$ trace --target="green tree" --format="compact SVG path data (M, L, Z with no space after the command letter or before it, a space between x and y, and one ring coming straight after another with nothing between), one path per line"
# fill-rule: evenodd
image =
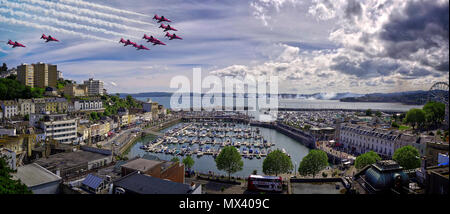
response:
M17 75L13 74L11 74L7 77L5 78L12 80L16 80L17 79Z
M231 178L231 173L234 173L243 169L243 163L242 158L240 154L235 147L229 146L225 146L227 147L224 147L215 160L217 169L222 170L227 172L229 176L228 176L230 180Z
M394 120L391 125L393 128L399 128L400 127Z
M409 145L400 148L395 151L393 156L393 160L394 160L401 166L405 169L412 169L419 168L421 165L420 153L419 152L415 147Z
M264 160L263 163L263 172L266 174L275 174L276 176L279 174L285 173L289 173L292 169L293 167L291 159L285 154L279 150L275 150L275 151L270 152Z
M434 125L435 126L439 123L443 121L445 116L445 104L438 102L429 102L424 105L423 109L425 113L425 117L427 122Z
M381 158L377 153L373 151L369 151L357 157L355 161L355 166L357 169L361 169L368 165L374 164L375 163L380 160L381 160Z
M183 164L189 169L190 169L194 166L195 162L191 157L192 156L186 156L183 160Z
M305 130L310 130L311 126L309 125L304 125L303 128Z
M44 89L37 89L29 87L22 84L18 81L13 78L0 78L0 100L9 100L21 98L26 99L38 97L42 97L43 93L44 93Z
M180 159L177 157L173 157L171 160L171 162L180 162Z
M376 111L375 114L377 117L381 117L382 115L383 114L379 111Z
M425 121L425 111L424 111L421 109L420 109L415 108L411 109L407 112L406 117L405 119L407 123L411 124L414 130L416 127L416 126L420 127Z
M323 151L319 150L311 150L308 154L308 155L303 158L300 163L299 169L298 170L300 174L304 176L308 175L312 175L314 178L316 174L317 174L327 166L328 166L328 158L327 154Z
M0 194L32 194L32 192L28 189L26 185L20 182L22 181L19 180L13 180L11 175L9 174L13 172L8 166L4 158L0 157Z
M371 109L367 109L365 113L367 117L368 116L372 116L373 113Z
M92 121L96 121L100 119L100 118L97 112L91 112L90 114L90 118Z

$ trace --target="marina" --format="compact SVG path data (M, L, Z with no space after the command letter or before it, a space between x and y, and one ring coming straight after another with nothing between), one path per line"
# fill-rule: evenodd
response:
M152 140L146 137L136 143L131 149L129 155L129 159L138 155L150 154L164 160L169 160L175 157L182 159L188 155L194 158L195 161L194 170L206 173L211 171L215 173L224 174L224 172L217 170L214 159L220 152L223 147L228 146L234 146L241 155L244 162L243 170L234 174L238 176L248 176L255 170L262 173L262 163L267 154L274 150L278 149L290 156L293 163L298 162L308 153L309 149L299 142L272 129L251 126L247 124L232 123L226 122L193 122L189 123L181 123L162 131L165 135Z

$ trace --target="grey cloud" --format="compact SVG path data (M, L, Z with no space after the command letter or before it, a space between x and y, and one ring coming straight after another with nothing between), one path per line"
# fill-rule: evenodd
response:
M405 68L401 68L398 70L398 74L399 73L406 78L415 78L420 77L427 76L431 74L431 72L425 69L421 68L415 68L409 69Z
M362 8L360 2L354 0L350 0L348 3L346 8L345 9L345 18L351 19L356 16L356 17L360 17L362 14Z
M366 81L365 84L367 86L376 86L379 84L375 81Z
M394 13L389 17L389 21L384 25L378 37L385 42L386 56L398 59L412 59L412 54L416 53L420 50L427 50L432 51L437 48L443 48L447 47L447 52L448 54L449 21L449 3L440 4L435 1L410 1L402 13ZM437 65L433 66L436 70L443 71L448 71L448 55L441 57L442 62ZM424 54L421 64L430 65L426 59L428 57Z
M361 78L368 78L381 76L385 76L389 75L396 70L400 66L396 63L392 63L387 60L379 59L381 60L373 59L367 59L361 62L351 59L346 56L340 56L333 58L334 64L330 68L345 74L352 75Z
M328 77L333 76L333 74L331 73L318 73L317 76L321 78L330 78Z
M353 82L350 82L350 87L358 87L359 85L359 83L355 81L351 81Z

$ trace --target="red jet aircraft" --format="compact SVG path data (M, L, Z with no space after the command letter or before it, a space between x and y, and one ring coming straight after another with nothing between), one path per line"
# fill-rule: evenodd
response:
M138 50L144 49L145 50L150 50L150 49L146 47L141 44L142 45L138 45L134 44L133 46Z
M171 22L171 21L163 16L159 17L159 16L155 14L156 15L152 18L158 20L157 24L158 23L160 23L166 21L167 22Z
M170 39L168 40L178 39L182 40L182 38L177 36L175 35L177 34L170 34L168 31L165 36L165 37L169 37Z
M161 24L159 28L163 28L164 30L164 32L171 30L173 31L177 31L177 29L173 28L169 25L165 26L167 25Z
M46 41L46 42L53 41L58 42L60 41L50 35L48 37L44 34L42 34L41 39L47 40Z
M145 39L148 41L146 42L150 42L154 44L152 45L166 45L166 44L157 39L152 36L150 36L150 37L145 34L144 33L143 39Z
M134 45L133 46L137 44L135 43L130 41L129 39L125 40L122 38L121 39L119 42L120 43L124 43L124 46L130 45Z
M17 42L18 41L12 42L10 39L7 44L10 45L12 45L12 48L21 47L27 47L25 46L24 45Z

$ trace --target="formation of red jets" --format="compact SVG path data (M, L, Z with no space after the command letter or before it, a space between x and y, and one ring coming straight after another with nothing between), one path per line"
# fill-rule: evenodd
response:
M170 39L168 40L178 39L182 40L182 38L178 36L174 33L173 35L166 31L179 31L169 25L164 25L164 23L162 23L159 28L164 28L163 32L167 32L166 33L164 37L168 37ZM123 43L125 47L126 46L131 45L137 49L135 50L150 50L150 49L141 44L142 45L137 45L137 43L133 42L128 39L126 40L122 38L121 38L119 42L119 43ZM142 39L146 40L154 45L167 45L156 38L152 36L147 36L145 33ZM51 42L59 42L59 40L54 37L50 35L47 36L43 33L40 39L44 39L46 43ZM158 21L157 22L157 23L166 22L173 22L163 16L159 17L160 16L156 15L152 18ZM12 46L12 48L21 47L26 47L26 46L16 41L14 42L10 40L9 40L7 44Z
M51 42L51 41L55 42L59 42L59 40L51 36L52 35L47 36L44 34L43 33L40 39L42 39L47 40L44 42ZM14 42L13 43L10 39L7 43L7 45L11 45L13 47L11 48L22 47L26 47L26 46L16 41Z
M162 23L159 28L164 28L163 32L167 32L164 36L169 38L169 40L178 39L182 40L182 38L178 36L174 33L175 34L171 34L166 31L179 31L169 25L164 25L164 23ZM130 41L129 39L125 40L126 39L121 38L119 42L124 44L124 46L132 45L134 47L138 50L144 49L145 50L150 50L150 49L141 44L142 45L138 45L134 42ZM146 40L154 45L167 45L156 38L152 36L149 36L146 34L141 38ZM173 22L163 16L159 17L160 16L156 15L152 18L158 21L157 22L157 23L166 22Z

